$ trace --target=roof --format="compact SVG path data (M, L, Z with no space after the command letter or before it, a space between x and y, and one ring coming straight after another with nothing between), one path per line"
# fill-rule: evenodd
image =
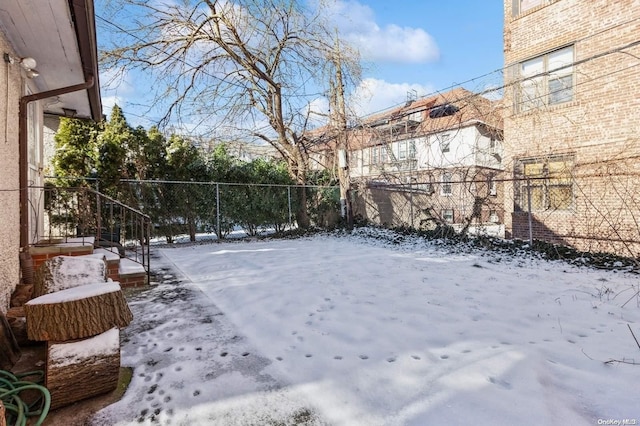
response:
M63 108L74 109L78 118L102 119L102 108L98 75L97 48L94 7L93 0L2 0L0 7L0 29L4 33L18 56L22 58L29 57L36 59L39 76L32 79L39 92L44 92L84 83L93 79L95 83L88 89L56 96L54 102L42 102L45 114L64 115Z
M502 120L497 103L463 88L457 88L447 92L409 102L402 106L390 109L365 118L360 122L360 127L373 129L395 124L403 121L412 120L412 115L420 113L420 124L416 123L416 132L423 133L429 133L456 128L466 123L481 122L498 129L502 129Z
M352 150L389 141L419 136L480 124L492 129L501 130L503 121L499 102L494 101L462 88L457 88L450 91L408 102L404 105L392 108L363 118L357 125L352 127L349 138L349 145ZM328 126L307 132L307 138L315 140L319 143L329 143L335 137L335 130Z

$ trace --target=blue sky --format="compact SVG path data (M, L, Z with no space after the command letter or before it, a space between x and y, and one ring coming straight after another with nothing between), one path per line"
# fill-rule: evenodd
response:
M359 100L356 109L357 115L365 115L405 102L409 91L422 97L463 83L467 89L478 91L501 85L502 74L495 71L503 67L502 33L503 29L503 2L498 0L464 0L452 1L434 0L400 1L378 0L336 0L336 24L345 37L360 47L365 63L362 83L356 90ZM148 91L140 80L124 82L112 90L105 84L109 79L105 72L103 79L103 101L107 115L114 103L120 104L131 124L149 127L153 122L136 117L143 113L134 100ZM100 10L98 9L98 39L110 36L106 32L114 29L100 21Z

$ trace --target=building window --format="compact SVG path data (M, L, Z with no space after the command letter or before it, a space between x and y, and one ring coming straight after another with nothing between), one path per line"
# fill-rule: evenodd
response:
M416 157L416 146L415 141L411 140L408 144L408 158L411 159L415 159Z
M371 150L371 164L375 164L379 163L379 148L377 147L372 147Z
M439 139L440 141L440 149L442 153L445 153L450 152L450 135L448 134L442 134Z
M442 185L441 186L441 195L451 195L452 193L452 174L447 172L446 172L442 174L441 181Z
M441 212L442 220L446 223L450 223L448 224L454 223L454 210L452 209L443 209Z
M526 111L548 105L555 105L573 100L574 74L573 66L574 58L574 50L573 45L523 62L520 66L520 74L521 80L519 88L519 111Z
M542 5L548 2L548 0L513 0L512 6L513 4L512 16L516 16L521 13L523 13L538 6Z
M496 210L490 210L489 213L489 222L494 223L499 223L499 217Z
M518 186L520 191L515 200L520 204L516 206L516 210L527 211L529 206L529 198L532 211L567 210L572 207L574 197L572 176L574 161L574 156L557 156L540 159L523 159L518 163L516 173L523 178Z
M384 164L389 162L389 154L390 148L388 144L385 144L380 146L380 163Z
M398 158L399 160L403 160L407 159L407 143L406 141L402 141L398 143Z

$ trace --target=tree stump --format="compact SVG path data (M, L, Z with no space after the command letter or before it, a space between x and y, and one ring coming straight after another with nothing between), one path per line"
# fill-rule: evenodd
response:
M37 270L36 275L33 296L37 297L54 292L92 283L107 281L107 265L104 257L101 258L93 256L57 256L47 260Z
M28 339L39 341L66 341L86 338L98 335L114 327L121 328L126 326L132 321L133 317L118 283L113 282L84 285L44 295L34 299L24 305L26 316Z
M10 370L15 364L21 356L21 352L8 322L4 314L0 310L0 369L5 370Z
M4 405L0 399L0 426L6 426L5 408Z
M51 410L88 398L114 390L118 383L120 364L120 344L119 331L116 327L94 337L72 342L48 342L45 384L51 395Z

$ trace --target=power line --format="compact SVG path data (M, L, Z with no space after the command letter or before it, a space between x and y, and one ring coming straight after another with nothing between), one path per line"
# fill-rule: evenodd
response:
M458 87L461 87L466 84L474 82L492 75L496 73L503 73L521 62L513 63L462 82L457 84L454 84L421 96L422 99L433 97ZM628 25L640 20L639 17L604 28L601 30L578 39L574 40L573 44L576 44L623 26ZM361 118L366 118L398 107L404 105L404 101L399 103L365 115ZM473 95L484 95L504 89L510 86L508 83L494 88L488 89ZM570 64L566 66L550 71L553 72L571 66L580 64L582 60L574 64ZM530 76L527 78L534 78L548 73ZM621 50L633 46L627 45L618 49ZM630 43L636 46L640 41ZM612 51L608 51L604 54L611 53L615 53ZM524 80L520 80L512 83L519 83Z

